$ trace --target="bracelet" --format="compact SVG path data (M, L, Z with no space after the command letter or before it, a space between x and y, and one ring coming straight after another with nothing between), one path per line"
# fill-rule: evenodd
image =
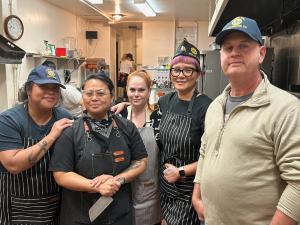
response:
M117 179L120 183L121 185L121 186L125 184L126 181L124 177L121 177Z
M40 148L40 150L41 150L46 153L47 149L46 146L47 148L48 142L45 140L41 140L43 141L38 142L38 144Z

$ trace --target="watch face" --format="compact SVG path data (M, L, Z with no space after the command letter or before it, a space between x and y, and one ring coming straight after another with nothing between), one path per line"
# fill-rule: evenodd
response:
M5 31L9 38L10 38L13 40L18 40L22 37L24 29L23 24L20 18L16 16L12 15L10 16L8 16L5 21Z

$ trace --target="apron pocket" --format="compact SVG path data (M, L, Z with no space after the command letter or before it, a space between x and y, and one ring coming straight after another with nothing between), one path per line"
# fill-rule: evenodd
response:
M35 197L29 197L11 196L11 223L14 224L43 224L48 223L54 220L58 216L58 212L60 201L60 194L52 194L54 195Z
M92 157L92 162L93 178L100 175L105 174L110 175L114 175L114 168L113 157L111 153L100 153L96 154L93 154Z
M146 181L137 180L132 183L132 187L133 199L135 204L143 204L144 202L159 198L159 191L157 182L156 184L154 179L150 179Z

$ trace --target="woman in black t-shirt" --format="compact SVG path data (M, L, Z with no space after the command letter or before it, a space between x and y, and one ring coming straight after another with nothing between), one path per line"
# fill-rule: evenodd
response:
M50 170L54 172L54 177L57 183L63 187L60 217L62 225L91 224L132 225L132 206L131 191L129 183L145 170L147 161L147 153L145 147L137 129L132 122L120 117L115 116L109 111L113 98L113 83L108 77L102 74L97 74L89 76L83 85L83 101L86 111L83 117L74 122L73 126L65 130L57 141L54 147L54 151L50 166ZM106 197L105 199L111 201L113 196L113 202L99 215L89 214L89 210L99 197Z

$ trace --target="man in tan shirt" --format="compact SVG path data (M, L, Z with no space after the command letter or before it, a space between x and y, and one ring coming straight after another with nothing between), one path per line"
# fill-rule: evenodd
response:
M194 182L193 204L200 219L205 219L205 225L295 225L300 219L300 102L297 98L269 83L267 76L260 69L260 65L263 61L266 51L258 26L254 20L243 17L237 17L224 26L223 30L216 36L216 43L221 45L221 65L224 73L228 78L230 82L222 94L213 101L207 111L205 123L205 132L202 137L202 142L196 176Z

